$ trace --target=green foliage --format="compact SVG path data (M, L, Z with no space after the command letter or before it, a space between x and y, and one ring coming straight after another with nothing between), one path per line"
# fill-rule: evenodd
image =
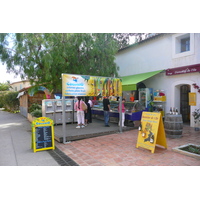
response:
M11 112L18 112L19 110L19 99L17 98L18 92L7 92L5 93L6 92L0 94L0 102L1 106L5 108L7 110Z
M38 117L36 118L41 117L42 117L42 106L36 103L33 103L29 108L29 113L34 117Z
M180 149L191 153L200 154L200 147L199 146L189 145L188 146L180 148Z
M8 91L10 87L10 85L7 81L7 83L0 83L0 91Z
M37 109L33 111L32 110L31 115L34 117L38 117L36 118L41 117L42 117L42 110L38 109Z
M3 102L3 98L4 97L0 96L0 108L3 108L3 104L4 106Z
M41 110L42 108L42 106L36 103L34 103L29 107L29 111L30 113L36 110Z
M0 91L0 108L3 108L4 106L4 95L7 93L5 92Z
M188 149L188 151L196 154L200 154L200 149L199 148L194 146L190 146Z
M64 73L101 76L118 76L117 71L117 67L115 63L115 55L119 48L125 47L128 43L129 38L129 34L99 33L24 33L8 34L2 33L0 36L0 60L7 65L7 69L24 78L26 77L33 83L37 79L36 85L42 84L50 90L61 90L62 81L61 80L61 74Z
M192 115L194 118L194 122L197 123L198 119L200 122L200 109L195 109L195 110L192 114Z

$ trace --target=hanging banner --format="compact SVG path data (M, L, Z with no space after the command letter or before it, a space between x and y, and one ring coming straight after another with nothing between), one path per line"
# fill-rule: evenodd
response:
M62 92L63 96L122 96L122 80L118 78L93 76L85 75L84 75L62 74Z
M146 149L151 150L151 153L154 153L156 144L160 145L166 148L167 148L167 145L165 133L163 122L161 115L161 113L153 112L143 112L142 115L141 124L139 127L138 139L137 140L136 148L141 147L142 147Z
M196 106L196 93L189 93L189 105L192 106Z
M45 117L42 117L38 118L32 122L32 147L34 152L39 151L46 150L55 149L54 138L54 128L53 124L54 124L52 119Z

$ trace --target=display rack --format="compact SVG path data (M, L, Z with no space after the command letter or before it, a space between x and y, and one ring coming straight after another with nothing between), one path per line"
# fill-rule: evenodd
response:
M153 100L154 104L154 111L157 112L161 112L162 117L164 117L165 113L165 106L166 100L165 91L163 90L154 90L154 96Z

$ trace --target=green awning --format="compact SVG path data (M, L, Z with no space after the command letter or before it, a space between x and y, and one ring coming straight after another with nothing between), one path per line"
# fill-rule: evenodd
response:
M160 70L156 71L150 72L145 73L132 75L128 76L121 77L122 81L122 91L126 91L135 90L137 89L137 85L136 84L153 76L159 73L164 70Z

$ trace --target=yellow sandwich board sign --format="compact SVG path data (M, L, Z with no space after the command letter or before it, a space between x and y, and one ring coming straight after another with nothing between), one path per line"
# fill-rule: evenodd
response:
M38 118L32 122L32 147L34 152L39 151L46 150L55 149L54 138L54 128L53 124L54 124L52 119L45 117L42 117Z
M146 149L151 150L151 153L154 153L156 144L164 147L167 148L167 145L165 133L163 122L161 115L161 113L153 112L143 112L142 115L141 124L139 127L138 137L137 141L136 148L141 147L145 148Z

